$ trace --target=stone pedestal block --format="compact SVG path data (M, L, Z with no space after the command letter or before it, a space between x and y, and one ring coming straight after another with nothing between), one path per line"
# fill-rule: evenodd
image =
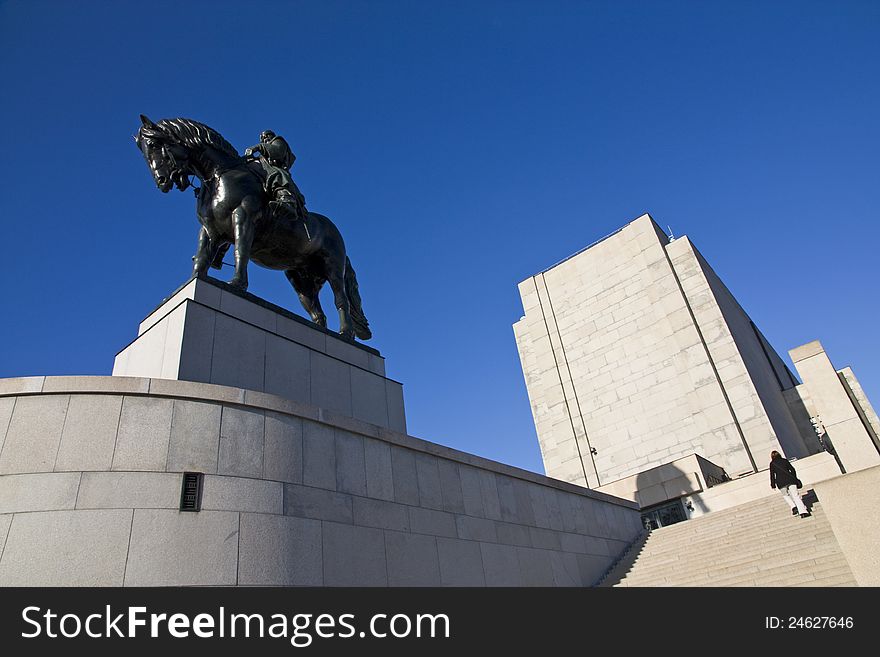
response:
M284 309L210 278L195 278L184 284L141 322L136 339L116 355L113 376L158 378L216 384L273 394L298 402L312 405L403 433L406 429L402 385L386 377L384 359L377 350L358 343L351 342Z
M820 342L815 340L790 351L790 356L809 394L810 412L814 419L818 420L823 428L825 441L830 443L846 471L851 472L880 465L880 445L871 418L877 418L873 408L863 393L851 369L847 367L846 372L836 370Z

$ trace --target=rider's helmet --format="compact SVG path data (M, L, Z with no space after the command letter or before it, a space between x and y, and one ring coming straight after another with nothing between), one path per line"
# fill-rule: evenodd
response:
M265 143L276 137L276 134L270 130L266 130L261 133L260 138L261 142Z

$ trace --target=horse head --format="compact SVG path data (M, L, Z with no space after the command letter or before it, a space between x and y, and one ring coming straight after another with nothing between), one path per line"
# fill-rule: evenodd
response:
M158 187L163 193L167 193L175 184L181 192L189 186L188 176L190 175L189 158L189 149L174 139L174 135L165 130L145 116L141 115L142 124L135 138L136 144L143 154Z

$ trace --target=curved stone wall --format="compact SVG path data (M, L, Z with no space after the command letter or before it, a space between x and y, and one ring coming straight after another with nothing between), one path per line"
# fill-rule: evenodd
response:
M182 381L123 377L37 377L0 380L0 585L150 586L155 585L464 585L592 585L640 530L639 512L632 503L470 455L311 406L254 391ZM201 512L185 513L178 510L183 470L205 473Z

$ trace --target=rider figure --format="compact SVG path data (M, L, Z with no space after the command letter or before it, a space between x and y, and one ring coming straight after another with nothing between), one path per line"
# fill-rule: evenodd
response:
M296 158L286 141L283 137L277 136L271 129L261 132L259 143L246 149L245 156L252 157L255 152L259 152L259 160L267 175L266 190L272 199L269 205L276 206L282 205L286 206L296 214L300 219L304 219L306 214L305 199L293 181L289 170Z

